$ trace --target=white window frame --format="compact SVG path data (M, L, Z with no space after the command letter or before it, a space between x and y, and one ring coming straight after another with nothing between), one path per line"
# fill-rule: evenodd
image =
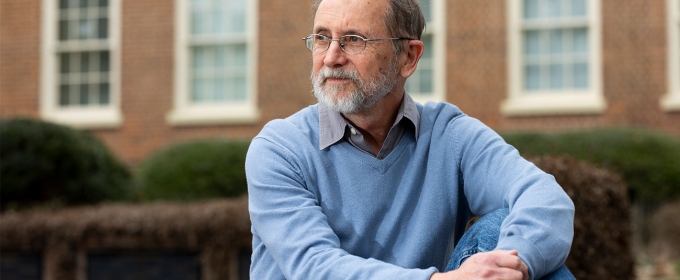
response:
M175 0L175 16L176 20L175 35L175 76L173 109L167 116L167 121L174 126L189 126L223 124L234 124L255 123L261 118L257 105L257 39L257 33L258 1L254 0L247 1L247 27L246 35L248 71L246 81L248 90L245 101L237 103L207 104L191 104L190 99L189 81L190 69L190 56L191 48L189 42L190 23L189 6L188 0Z
M675 111L680 111L680 34L680 0L667 0L668 40L668 64L667 68L668 76L668 92L661 100L661 106L663 110L668 112Z
M58 0L42 0L41 61L40 112L42 119L78 128L111 128L122 125L120 87L120 0L109 0L108 15L108 37L105 43L99 42L80 42L73 44L58 43L58 15L59 11ZM58 104L58 88L59 70L58 66L59 50L81 50L85 51L92 46L99 48L102 44L106 44L110 53L110 67L109 71L110 93L109 104L101 106L89 106L83 107L71 106L63 107Z
M429 94L421 94L409 92L414 101L422 104L428 101L445 101L446 97L445 68L446 62L445 55L446 19L445 13L446 7L446 0L430 0L430 13L432 17L432 21L427 23L423 35L431 35L433 39L433 44L432 48L433 52L432 56L433 70L433 92Z
M607 107L603 94L602 86L601 27L601 19L600 0L587 0L588 17L589 55L589 87L581 91L574 90L557 92L543 91L527 93L523 88L524 74L522 61L523 57L523 0L509 0L507 8L508 65L508 97L501 105L501 111L504 116L526 116L572 114L594 114L603 113ZM546 22L541 26L549 26L551 22ZM561 24L555 27L565 26Z

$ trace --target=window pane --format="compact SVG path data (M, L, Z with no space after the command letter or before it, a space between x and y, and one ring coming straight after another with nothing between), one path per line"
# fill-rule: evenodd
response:
M227 89L226 82L224 78L216 78L214 81L214 100L217 101L225 101L227 98Z
M588 33L586 28L579 28L573 30L573 51L576 53L587 53L588 51Z
M538 65L529 65L525 66L525 88L528 90L536 90L540 88L540 69Z
M550 53L554 54L558 54L563 52L563 46L564 42L563 38L563 34L562 30L557 29L559 30L551 30L549 31Z
M232 65L237 68L243 71L245 71L245 70L247 66L247 54L246 45L244 44L238 44L236 45L232 45L227 48L229 50L231 58L230 65Z
M237 78L233 80L232 79L235 90L235 92L233 100L236 101L245 101L246 97L247 90L246 83L246 79L244 78Z
M213 22L211 28L211 33L216 34L226 34L227 32L228 25L226 22L228 17L226 12L218 10L216 10L211 13L211 17L213 18Z
M97 24L98 29L97 36L98 34L97 38L103 39L108 37L108 19L106 18L99 18Z
M201 68L208 67L208 65L210 61L208 55L208 47L196 47L192 48L192 64L193 68Z
M69 28L69 21L65 20L59 20L58 29L59 39L60 41L64 41L69 39L68 32Z
M62 9L67 9L69 6L69 0L59 0L59 8Z
M420 76L420 84L419 82L420 87L419 92L422 93L429 93L433 92L433 88L432 81L433 79L432 74L432 70L426 69L425 69L421 71Z
M538 8L539 10L538 4L538 0L524 0L524 18L527 19L533 19L538 18Z
M577 17L585 17L587 9L586 8L586 1L584 0L571 0L571 15Z
M82 105L88 105L89 101L89 89L88 84L82 84L80 85L79 96L79 104Z
M71 70L73 73L77 73L81 71L80 70L81 53L72 53L68 56L70 56L70 60Z
M421 41L423 42L424 46L424 52L421 58L422 59L432 59L433 55L433 39L431 34L427 34L422 36Z
M78 38L80 39L84 39L95 38L94 34L95 26L95 20L82 19L78 21Z
M408 93L413 95L414 94L418 93L419 89L420 74L421 70L419 66L416 70L406 81L405 88Z
M424 15L426 22L428 22L428 23L432 21L431 9L431 5L430 0L421 0L419 1L420 3L421 9Z
M100 72L109 72L110 70L110 58L109 51L104 51L100 52L100 61L99 63L100 67Z
M104 105L109 104L110 94L110 84L106 83L100 83L99 86L99 104L100 104Z
M574 87L578 89L583 89L588 87L589 85L588 76L589 78L589 73L588 64L586 63L578 63L573 66L573 71L574 71L573 75L574 79Z
M70 61L69 54L67 53L63 53L59 55L60 57L60 73L69 73L70 71Z
M192 81L192 85L191 100L197 103L199 103L205 100L205 84L204 79L193 79Z
M69 86L67 85L60 85L59 88L59 105L62 106L68 106L69 102Z
M554 65L550 65L550 88L553 89L560 89L564 88L564 81L563 65L559 64L552 64Z
M231 20L230 24L226 25L231 28L226 29L229 33L242 34L246 33L246 1L227 1L227 6L229 17ZM219 2L223 2L226 0L222 0Z
M560 0L548 0L548 17L553 18L557 18L561 17L563 13L562 10L562 1Z
M203 13L204 10L209 10L205 7L207 2L208 1L196 0L192 0L190 5L191 5L190 11L191 25L191 34L201 34L205 33L206 17Z
M82 53L80 63L80 72L84 73L90 71L89 65L90 63L90 53L84 52L86 53Z
M540 52L540 41L539 32L537 31L525 31L525 41L524 39L525 43L524 50L525 48L525 54L529 55L533 55L541 53Z
M217 68L224 68L227 64L227 47L225 46L217 46L215 49L215 57L214 61L216 69Z

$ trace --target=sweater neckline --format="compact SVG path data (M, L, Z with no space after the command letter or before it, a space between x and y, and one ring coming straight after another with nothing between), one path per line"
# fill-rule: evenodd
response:
M335 145L350 154L352 158L379 171L384 174L397 160L401 158L408 148L409 145L416 143L413 135L409 133L404 133L393 151L388 154L385 158L381 160L374 156L362 151L351 145L351 143L344 141Z

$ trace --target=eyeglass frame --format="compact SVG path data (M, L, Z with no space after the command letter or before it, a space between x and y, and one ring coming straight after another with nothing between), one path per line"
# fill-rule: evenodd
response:
M350 34L341 36L338 38L333 38L325 35L319 34L310 34L302 38L305 43L306 47L311 51L315 53L323 53L327 51L330 47L333 41L337 41L342 51L349 54L356 54L360 53L365 50L368 42L378 41L385 40L415 40L417 39L405 38L365 38L361 36L357 35ZM361 39L364 43L364 47L360 51L356 52L350 52L345 49L343 44L340 40L347 37L357 38ZM325 49L321 51L315 51L313 48L314 36L319 36L327 38L329 42ZM306 41L312 40L311 45Z

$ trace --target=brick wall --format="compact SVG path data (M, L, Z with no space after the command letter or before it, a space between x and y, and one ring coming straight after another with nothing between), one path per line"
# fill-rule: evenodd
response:
M507 41L505 1L487 0L482 1L448 0L446 7L446 99L497 130L555 130L607 126L640 126L658 129L680 135L680 113L668 113L661 110L659 99L667 92L666 55L666 2L662 0L602 0L602 29L603 89L608 108L603 114L569 116L505 117L500 114L500 105L507 95ZM166 116L173 107L175 1L161 0L122 0L121 37L121 94L123 121L121 127L91 130L106 142L119 157L134 165L156 150L170 144L200 138L249 138L254 136L266 122L274 118L282 118L316 102L310 91L309 72L311 68L311 55L300 39L312 31L311 0L282 1L258 0L257 96L261 119L255 124L176 127L168 124ZM39 116L40 52L40 0L0 0L0 117L5 118L18 115Z
M6 117L19 115L37 117L38 113L40 58L39 60L40 46L40 24L41 14L40 0L0 0L0 117Z

